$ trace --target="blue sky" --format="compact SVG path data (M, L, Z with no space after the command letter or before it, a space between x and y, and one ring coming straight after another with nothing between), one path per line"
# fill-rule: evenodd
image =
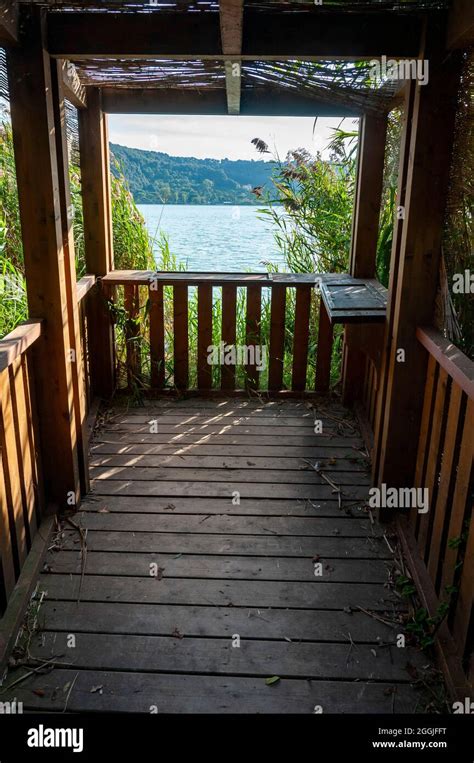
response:
M262 158L251 144L252 138L260 138L267 142L271 148L276 147L281 158L285 157L288 150L302 147L314 154L319 150L325 155L325 148L331 136L331 128L340 124L341 118L318 118L314 131L314 118L302 117L184 116L125 115L109 115L109 126L110 140L119 144L142 149L160 151L176 156L190 156L201 158L257 159ZM352 119L345 119L342 124L348 129L354 129L356 122Z

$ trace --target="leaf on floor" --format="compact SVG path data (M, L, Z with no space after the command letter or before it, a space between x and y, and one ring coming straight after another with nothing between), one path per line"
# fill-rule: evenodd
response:
M265 683L268 687L277 683L281 680L279 676L273 676L265 679Z

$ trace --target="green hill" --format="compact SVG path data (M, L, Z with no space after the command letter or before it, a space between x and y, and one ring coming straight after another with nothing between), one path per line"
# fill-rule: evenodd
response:
M139 204L217 204L226 202L233 204L261 204L255 195L251 193L251 188L258 186L269 186L273 163L263 161L199 159L190 157L174 157L164 153L130 148L110 143L110 150L127 180L135 202ZM112 158L112 172L117 175L118 170Z

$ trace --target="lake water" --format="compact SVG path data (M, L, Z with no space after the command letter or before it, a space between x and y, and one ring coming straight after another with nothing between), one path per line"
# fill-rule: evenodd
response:
M257 206L209 205L139 205L138 207L145 220L147 228L152 239L158 239L160 232L164 232L168 238L171 252L192 271L266 271L265 261L277 262L283 271L283 258L274 239L271 222L261 218Z

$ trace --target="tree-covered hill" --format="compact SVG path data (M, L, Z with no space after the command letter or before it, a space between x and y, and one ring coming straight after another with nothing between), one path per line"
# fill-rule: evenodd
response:
M117 175L116 161L127 179L136 204L159 204L163 203L178 204L215 204L227 202L233 204L261 204L256 196L250 192L252 188L260 186L269 187L273 163L263 161L200 159L189 157L174 157L164 153L137 149L111 144L112 162L112 172Z

